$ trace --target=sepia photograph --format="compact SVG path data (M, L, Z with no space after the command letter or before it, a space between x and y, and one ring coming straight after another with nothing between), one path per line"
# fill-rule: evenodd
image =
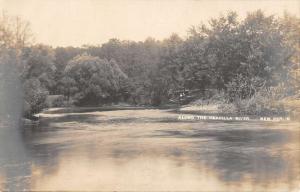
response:
M134 191L239 192L300 192L300 0L0 0L0 191L67 191Z

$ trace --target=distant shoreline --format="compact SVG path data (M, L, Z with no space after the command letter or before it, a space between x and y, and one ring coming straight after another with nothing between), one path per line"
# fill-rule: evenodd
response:
M78 107L56 108L49 108L43 111L44 114L77 113L81 113L101 111L129 110L145 110L150 109L165 110L169 110L169 112L174 113L178 115L175 119L179 121L252 121L273 122L290 121L294 119L287 115L286 116L274 115L246 115L219 113L205 113L205 111L192 111L182 110L181 111L182 107L176 107L171 108L161 107L131 106L107 106L103 107Z

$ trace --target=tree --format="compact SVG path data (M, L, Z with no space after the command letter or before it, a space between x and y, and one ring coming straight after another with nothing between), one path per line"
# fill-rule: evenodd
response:
M83 49L81 48L69 47L58 47L53 50L54 52L55 57L54 64L56 69L54 73L53 77L55 84L52 88L51 91L52 94L64 94L65 90L63 89L65 89L64 85L66 80L64 75L64 71L69 61L77 55L81 54L83 51Z
M54 88L56 84L54 77L55 71L56 71L56 67L54 64L55 56L54 52L50 47L42 45L35 45L35 46L24 48L22 52L22 60L25 62L23 71L22 72L21 76L25 81L27 80L34 79L38 80L43 88L47 90L51 93Z
M19 49L19 50L29 45L33 42L33 36L31 31L29 22L27 22L23 20L19 17L8 16L3 12L0 16L0 47Z
M22 95L23 97L22 90L22 86L17 68L18 62L19 62L15 51L4 48L0 48L0 122L4 118L9 120L12 122L17 123L22 114L23 102Z
M73 85L72 90L70 93L75 101L75 104L80 105L95 105L113 102L119 100L123 90L123 83L127 81L127 77L122 71L114 60L110 60L102 59L85 54L74 57L68 64L65 70L65 72L68 78L66 81L68 86Z
M229 82L233 76L235 76L237 68L239 65L240 58L239 53L240 45L237 39L237 32L239 24L237 20L237 14L234 12L229 12L227 15L214 18L209 21L209 25L201 25L198 27L193 27L190 31L190 35L187 41L187 47L186 51L188 56L187 58L193 66L192 72L195 72L192 76L194 81L198 81L201 86L200 89L209 88L215 88L221 90L225 88L225 84Z
M289 69L291 65L291 46L285 43L285 32L281 30L279 22L274 16L267 16L259 10L248 14L244 20L238 22L237 14L233 12L229 12L226 16L221 16L216 19L211 19L208 26L202 25L197 28L192 28L190 35L186 42L186 46L183 50L186 54L182 54L185 62L190 63L188 66L192 66L192 69L187 71L185 79L190 79L198 85L204 85L221 90L227 90L230 86L230 90L235 90L234 86L246 89L235 93L240 94L235 96L246 97L251 97L255 92L264 87L276 86L283 82L289 82Z
M40 84L40 80L47 81L47 74L42 72L46 67L47 70L49 66L47 62L42 66L33 65L34 62L39 63L40 58L32 59L29 53L26 58L23 55L30 52L28 47L32 41L32 35L30 29L29 23L22 20L18 17L11 17L3 14L0 17L0 57L1 73L0 77L1 87L1 97L3 102L0 109L4 109L6 114L11 117L17 111L11 113L11 110L18 110L18 114L24 112L25 116L30 118L32 114L40 111L44 107L47 91L42 88ZM29 71L36 71L32 73Z
M284 40L285 44L289 46L292 50L292 54L290 59L292 63L292 65L290 69L291 79L289 83L288 87L292 87L295 91L296 93L300 94L300 40L299 42L300 34L300 19L295 16L285 13L283 17L279 20L280 27L280 31L284 34Z
M41 83L38 79L34 78L32 78L26 80L23 85L24 95L24 100L25 98L24 105L25 117L30 118L31 118L32 115L35 114L39 112L46 107L47 107L46 102L46 98L49 93L48 92L41 84Z

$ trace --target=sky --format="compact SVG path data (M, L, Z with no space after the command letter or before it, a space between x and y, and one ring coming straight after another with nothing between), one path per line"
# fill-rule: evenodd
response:
M217 17L221 14L226 14L229 10L236 11L242 19L247 13L258 9L264 10L267 14L281 15L286 11L295 15L300 16L300 0L0 0L0 9L10 15L19 16L25 20L29 21L35 37L35 42L55 46L80 46L86 44L98 45L106 42L112 38L117 38L121 40L132 40L137 41L144 40L148 37L152 37L159 40L169 37L172 33L176 33L184 38L187 34L188 29L194 25L199 25L201 22L206 23L211 17Z

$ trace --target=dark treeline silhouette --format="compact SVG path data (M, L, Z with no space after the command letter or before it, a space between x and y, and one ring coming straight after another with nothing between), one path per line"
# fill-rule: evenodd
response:
M57 106L71 104L82 106L95 106L123 102L138 105L162 105L178 100L179 96L187 95L193 93L192 99L207 99L221 95L226 102L243 101L255 97L268 97L275 92L281 96L296 94L299 90L299 77L297 73L299 69L299 53L300 19L286 13L283 17L268 16L259 10L247 15L243 20L238 19L238 15L234 12L229 12L225 15L211 19L207 25L193 26L188 32L187 38L183 39L175 34L161 41L149 37L144 41L121 41L117 39L111 39L106 43L98 46L86 45L79 47L61 47L53 48L49 46L30 43L29 39L28 25L19 19L3 16L0 21L0 60L2 66L7 65L18 68L18 72L24 89L24 109L28 115L36 113L46 106L46 99L48 95L63 95L60 104L57 100ZM9 62L5 62L5 57L12 57ZM1 68L0 73L6 73ZM0 79L5 77L1 74ZM2 84L6 81L1 80Z

